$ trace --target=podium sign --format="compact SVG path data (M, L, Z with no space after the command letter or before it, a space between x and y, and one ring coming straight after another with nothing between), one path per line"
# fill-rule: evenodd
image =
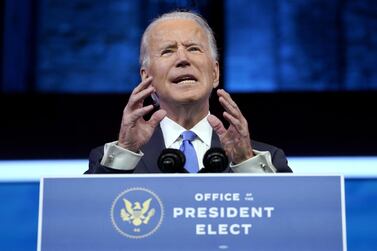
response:
M316 176L282 175L221 174L139 175L92 175L73 178L45 178L41 180L38 246L38 251L79 250L103 251L114 250L210 250L299 251L345 251L344 179L340 176Z

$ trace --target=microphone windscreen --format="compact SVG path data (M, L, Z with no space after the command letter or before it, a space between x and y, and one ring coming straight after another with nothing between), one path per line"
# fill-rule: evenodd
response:
M158 159L157 163L160 170L164 173L187 173L187 171L184 167L185 162L186 160L184 155L180 150L169 148L165 148L161 153Z
M205 154L203 158L203 162L204 168L199 172L210 173L219 173L224 171L228 166L229 162L224 150L221 148L210 148Z

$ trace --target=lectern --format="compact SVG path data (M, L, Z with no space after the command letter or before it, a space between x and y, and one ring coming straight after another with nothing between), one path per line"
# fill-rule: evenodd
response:
M299 251L346 251L344 193L344 178L340 176L310 176L287 174L255 175L249 174L147 174L135 174L133 175L92 175L68 178L42 178L40 188L40 199L38 245L38 251L69 251L148 250L210 250Z

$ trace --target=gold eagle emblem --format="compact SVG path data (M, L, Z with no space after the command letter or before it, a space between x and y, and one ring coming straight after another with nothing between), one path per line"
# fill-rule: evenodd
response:
M126 221L133 224L136 227L141 225L142 224L148 224L148 223L150 219L155 213L155 209L149 209L152 198L150 198L143 202L142 205L138 202L134 202L133 204L129 201L127 199L123 198L123 203L124 201L125 208L121 208L120 215L123 221Z

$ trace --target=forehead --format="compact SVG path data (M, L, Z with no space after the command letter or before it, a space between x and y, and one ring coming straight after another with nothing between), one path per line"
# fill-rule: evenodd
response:
M157 23L151 29L149 34L150 46L153 47L157 46L161 46L166 43L177 43L193 42L200 43L204 45L208 45L208 40L205 32L201 26L193 20L181 19L173 19L169 20L164 20Z

